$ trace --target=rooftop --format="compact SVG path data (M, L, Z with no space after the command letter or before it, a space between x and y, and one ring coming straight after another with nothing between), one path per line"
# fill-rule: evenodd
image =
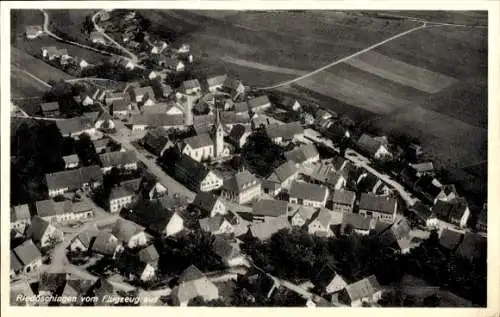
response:
M327 197L328 189L319 185L301 182L294 181L291 186L289 194L291 198L292 197L305 200L318 201L322 201Z
M389 214L393 214L395 211L397 201L392 198L380 196L376 196L372 194L362 193L360 199L359 208L362 209Z

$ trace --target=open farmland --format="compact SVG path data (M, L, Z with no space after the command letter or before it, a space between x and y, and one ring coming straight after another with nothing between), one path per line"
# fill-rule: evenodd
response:
M80 39L83 37L82 31L82 26L87 16L90 16L97 11L96 10L78 9L79 10L71 9L51 9L45 11L49 14L50 20L50 24L49 28L57 34L66 34L73 38Z
M17 9L15 10L11 10L11 36L13 37L24 36L26 30L26 26L31 25L43 25L44 19L42 12L38 10L23 10Z
M72 79L75 78L66 73L20 50L16 48L11 46L11 65L21 68L26 71L46 82L50 80L55 80L57 81L62 80Z
M11 98L23 98L38 97L43 95L48 89L48 87L40 82L34 79L22 71L15 68L11 68L11 76L10 74L11 82Z

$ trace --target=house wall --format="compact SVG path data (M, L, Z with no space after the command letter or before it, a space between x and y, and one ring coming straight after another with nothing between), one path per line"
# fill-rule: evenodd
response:
M80 239L77 238L70 244L69 249L74 252L78 250L83 251L87 251L88 249L88 248L84 246Z
M51 198L55 197L59 195L61 195L68 191L69 191L69 187L64 187L66 188L50 189L49 189L48 193Z
M337 274L331 282L330 282L326 288L326 293L329 294L335 293L342 290L343 289L347 286L347 283L338 275Z
M140 277L140 280L144 281L148 281L152 280L155 276L155 272L156 274L154 267L149 264L147 264Z
M196 149L192 149L189 145L186 145L183 150L183 153L189 156L195 160L199 162L205 159L212 158L214 157L214 148L213 144L207 146Z
M42 259L40 258L41 259L37 259L30 263L24 266L24 267L23 271L26 273L34 272L38 271L39 268L42 264Z
M79 162L78 161L75 161L71 162L66 162L65 165L65 169L69 169L78 167Z
M225 215L227 212L226 205L219 199L218 199L215 204L210 214L211 217L213 217L218 214Z
M223 179L218 177L213 173L209 172L205 178L200 184L200 191L206 192L214 190L219 188L222 187L223 183Z
M174 235L178 233L184 229L183 219L176 213L174 213L167 225L165 229L165 232L166 236L170 236Z
M149 239L145 233L146 232L141 232L131 237L128 243L128 247L130 248L134 248L139 246L143 246L147 244Z
M11 222L11 229L15 229L20 232L23 232L27 225L28 225L31 223L30 219L23 219L13 222Z
M348 213L352 212L352 205L346 205L337 203L333 203L332 210L334 211Z
M132 203L133 195L128 195L130 196L127 196L110 200L109 204L110 212L115 213L115 212L119 212L122 208L127 206Z
M229 194L228 199L235 201L239 204L243 204L249 202L253 199L259 197L261 193L261 184L259 183L255 186L247 189L238 194L234 193L227 193Z
M292 217L292 222L291 220L292 226L302 227L306 224L306 220L301 217L300 215L296 214L296 215Z
M381 145L374 155L374 158L378 159L382 158L386 156L390 156L391 155L390 153L385 146Z
M388 214L370 210L364 209L360 209L358 213L366 217L372 217L381 221L384 222L392 223L394 220L396 213L396 207L393 214Z
M224 220L221 225L219 229L215 234L226 234L234 232L234 229L230 223L226 220Z
M300 204L305 206L318 207L325 207L327 198L328 196L328 190L323 201L317 201L307 200L303 200L301 204L298 199L299 198L289 196L289 202L295 204Z
M319 221L315 220L309 224L308 229L309 234L313 234L318 235L330 237L333 233L329 228L325 228Z

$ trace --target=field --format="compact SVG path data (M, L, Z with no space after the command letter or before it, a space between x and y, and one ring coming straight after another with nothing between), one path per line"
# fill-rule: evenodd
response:
M97 11L93 10L77 9L79 10L71 9L51 9L45 11L49 14L50 20L50 28L52 28L56 34L59 34L58 31L69 35L75 38L82 38L82 26L87 16L90 16Z
M48 89L48 87L37 81L22 71L14 68L11 68L11 98L29 98L42 96Z

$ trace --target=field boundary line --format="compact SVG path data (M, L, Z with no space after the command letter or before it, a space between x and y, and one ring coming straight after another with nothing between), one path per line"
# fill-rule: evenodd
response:
M403 15L397 15L388 13L384 13L383 16L390 17L405 19L413 21L415 21L423 23L432 24L431 26L449 26L456 27L477 28L488 28L488 26L480 25L475 25L459 24L442 22L438 22L424 19L416 17L414 17Z
M258 88L256 89L262 90L266 90L273 89L288 85L309 77L321 72L322 71L353 58L365 53L387 43L391 41L406 35L413 32L427 27L427 23L423 23L423 25L419 26L397 34L377 43L350 55L342 58L324 66L317 69L304 75L291 80L286 81L275 85L266 87Z
M11 65L11 66L13 69L24 73L35 80L49 88L53 87L52 86L46 82L34 75L27 71L22 69L19 67L15 65Z

